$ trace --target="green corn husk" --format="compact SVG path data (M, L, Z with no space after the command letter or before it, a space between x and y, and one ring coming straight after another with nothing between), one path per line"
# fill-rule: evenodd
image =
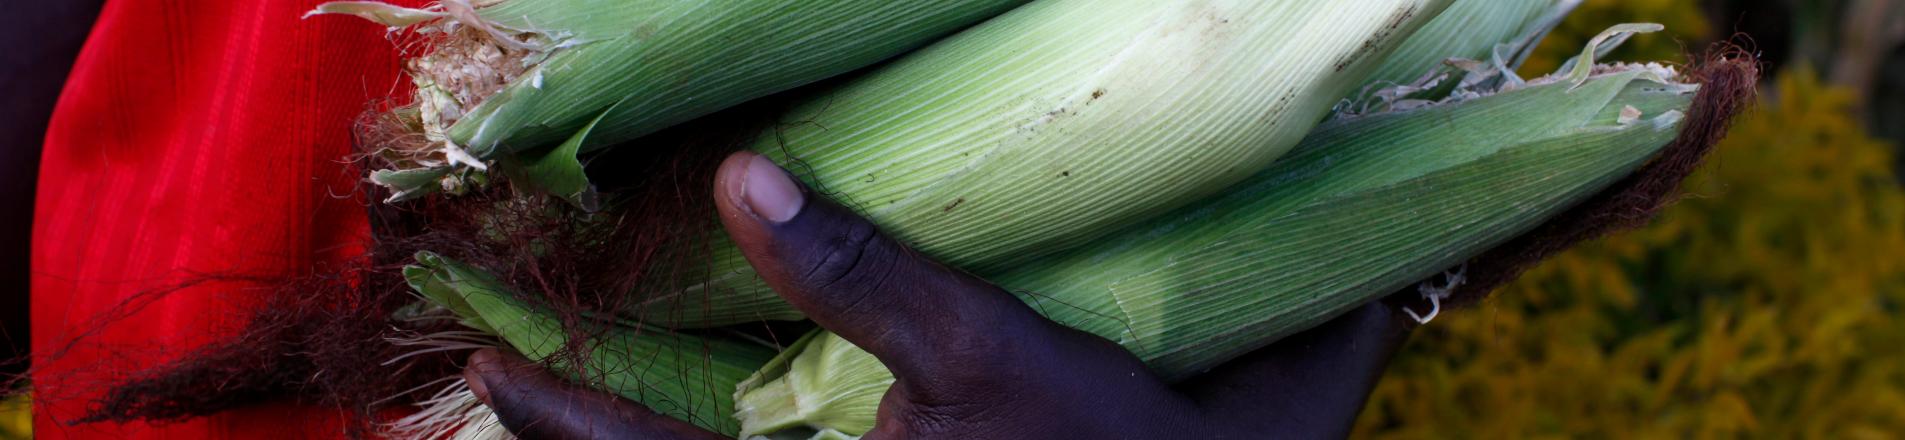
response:
M763 138L753 149L783 164L807 182L853 206L893 236L946 263L983 272L1074 246L1234 184L1285 153L1404 38L1447 6L1449 0L1365 0L1324 2L1297 0L1157 1L1151 0L1039 0L911 54L794 109L781 129ZM767 319L800 319L800 315L761 283L739 251L724 241L714 244L713 280L643 305L643 321L694 327Z
M521 160L564 165L525 176L554 193L580 201L588 189L575 155L623 142L723 108L873 64L1020 5L1028 0L859 1L849 0L737 0L657 1L589 0L500 0L472 8L469 0L444 0L429 9L406 9L375 2L332 2L312 12L353 14L394 27L416 26L434 32L455 33L458 27L491 30L475 33L487 39L416 58L410 68L416 85L421 133L440 146L442 155L409 162L409 169L382 171L372 179L391 188L397 201L459 184L459 165L485 169L490 161L577 138L578 148L539 152ZM468 84L505 81L499 92ZM459 73L451 76L420 74L445 71Z
M1672 69L1652 65L1603 67L1600 74L1559 75L1490 95L1465 90L1450 102L1419 109L1340 119L1318 128L1289 157L1219 197L1127 229L1091 246L990 277L1055 321L1111 339L1129 349L1166 380L1179 380L1426 278L1524 232L1630 173L1671 141L1697 86L1672 82ZM780 355L736 392L744 436L814 430L860 435L871 427L875 406L894 379L874 357L823 331Z
M1397 49L1370 77L1371 87L1378 88L1413 85L1421 81L1427 66L1434 66L1447 59L1454 58L1489 61L1498 57L1501 64L1510 68L1519 66L1551 29L1580 4L1582 0L1457 0L1445 12L1431 21Z
M738 432L731 392L735 386L775 354L773 350L761 345L712 337L685 335L650 326L620 326L604 331L587 345L586 364L577 371L559 362L553 367L562 372L584 371L582 381L643 404L656 411L729 436ZM566 346L568 336L556 319L516 303L505 292L505 287L482 271L427 252L416 255L417 265L406 267L404 273L412 288L434 304L449 310L466 326L498 337L529 359L541 361L556 355Z

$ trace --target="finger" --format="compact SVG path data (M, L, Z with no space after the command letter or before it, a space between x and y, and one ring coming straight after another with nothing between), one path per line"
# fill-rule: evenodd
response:
M1275 432L1288 434L1288 438L1345 438L1393 353L1401 347L1415 324L1391 305L1377 300L1312 329L1293 335L1231 362L1179 386L1217 420L1226 420L1245 425L1234 427L1244 432Z
M543 366L512 353L504 353L494 349L483 349L472 353L463 374L473 393L496 413L503 426L518 437L525 439L581 439L604 438L646 439L720 439L724 437L608 393L568 383L552 374Z
M1005 352L1014 341L1037 341L1052 325L1010 294L982 280L937 263L901 245L850 210L812 192L771 161L756 154L744 152L730 156L716 176L717 205L730 235L763 279L784 298L818 324L875 355L901 378L940 377L948 372L972 373L974 368L988 368L972 355Z

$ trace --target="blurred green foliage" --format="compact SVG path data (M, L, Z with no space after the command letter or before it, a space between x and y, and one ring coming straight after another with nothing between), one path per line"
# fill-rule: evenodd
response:
M1686 198L1645 229L1600 240L1550 260L1478 307L1447 314L1419 331L1379 385L1356 428L1358 438L1899 438L1905 435L1905 198L1892 172L1892 148L1866 134L1854 109L1859 97L1845 89L1824 85L1813 71L1804 67L1781 73L1764 90L1760 107L1738 124L1707 166L1685 183ZM1699 12L1658 0L1591 1L1549 43L1572 48L1607 24L1634 20L1679 22L1674 14ZM1620 55L1629 59L1678 59L1679 44L1637 39L1639 46ZM1544 59L1531 62L1553 63L1558 52L1544 50Z

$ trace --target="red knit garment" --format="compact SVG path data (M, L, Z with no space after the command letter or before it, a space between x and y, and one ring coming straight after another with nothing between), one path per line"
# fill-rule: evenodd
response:
M102 326L100 317L135 296L207 274L283 277L306 275L360 255L369 237L364 195L352 195L358 177L340 161L350 152L353 120L373 101L405 92L396 46L377 25L340 15L301 19L319 0L111 0L104 9L67 82L48 131L39 181L32 248L32 305L36 436L43 438L323 438L343 434L341 411L276 403L165 426L60 423L83 416L88 403L108 389L100 380L111 373L155 366L238 329L244 309L269 291L237 283L207 283L177 291ZM421 0L395 1L416 6Z

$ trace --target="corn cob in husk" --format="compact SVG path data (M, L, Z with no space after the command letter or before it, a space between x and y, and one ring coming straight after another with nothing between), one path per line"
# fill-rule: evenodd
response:
M753 149L781 163L808 183L847 202L896 237L945 262L975 271L988 271L1084 243L1115 229L1208 195L1259 170L1287 151L1401 42L1450 3L1446 0L1265 1L1039 0L916 52L794 108L782 128L764 137ZM645 302L637 313L647 322L690 327L801 317L758 280L747 261L720 235L708 281Z
M412 126L426 142L403 151L384 151L396 168L377 171L371 179L393 190L392 200L402 200L466 184L474 172L499 162L520 172L525 181L589 207L590 190L577 157L739 103L867 66L1018 6L1028 0L855 1L851 0L651 1L588 0L442 0L428 9L407 9L376 2L351 1L322 4L312 14L353 14L388 26L435 34L433 51L410 60L408 70L417 88Z

